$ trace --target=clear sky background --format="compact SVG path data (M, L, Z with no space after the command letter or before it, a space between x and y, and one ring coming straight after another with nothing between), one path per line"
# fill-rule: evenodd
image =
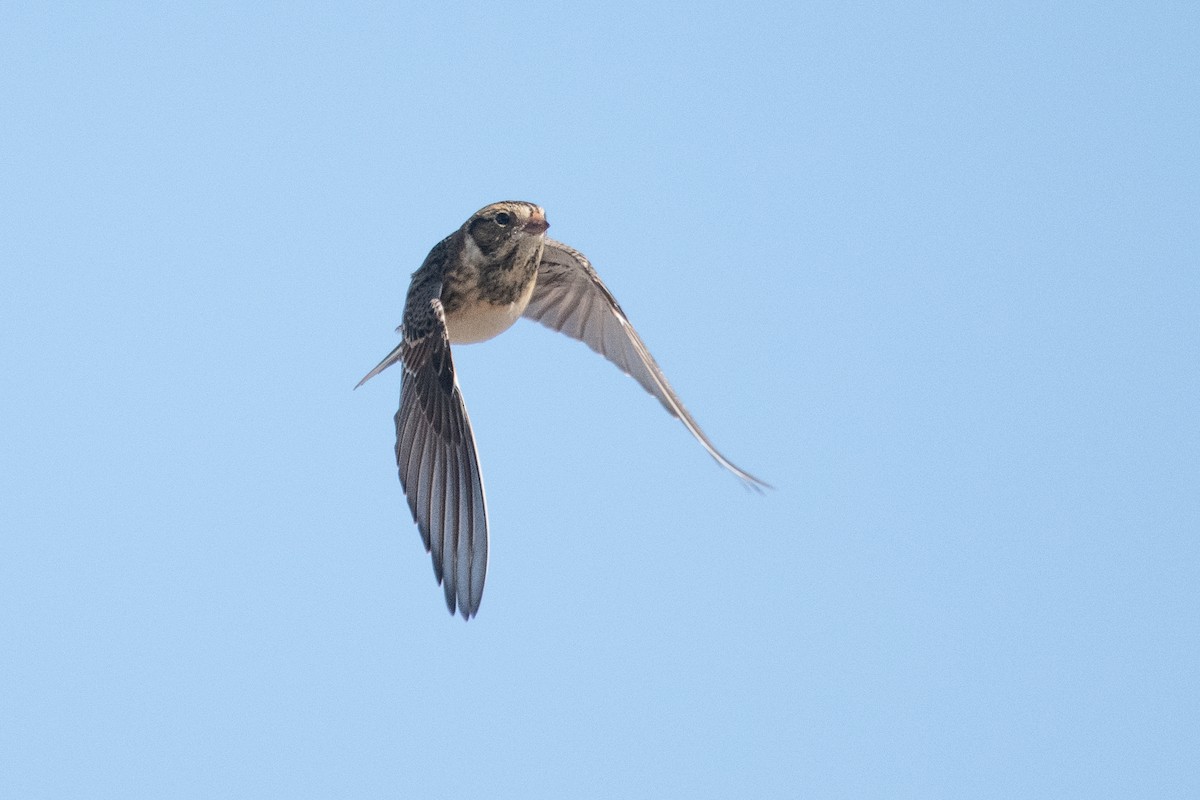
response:
M0 793L5 798L1200 797L1200 13L1194 3L827 4L205 4L202 10L102 3L0 11ZM493 556L481 614L469 623L449 616L401 494L392 454L398 373L351 388L393 345L408 277L432 246L482 204L524 198L545 206L554 235L589 255L702 425L734 461L778 487L763 497L744 490L632 381L580 344L529 323L455 354L489 489Z

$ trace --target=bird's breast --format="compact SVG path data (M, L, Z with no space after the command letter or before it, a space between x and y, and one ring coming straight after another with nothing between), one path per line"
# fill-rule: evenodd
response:
M463 303L456 310L446 312L446 325L451 344L467 344L481 342L494 337L511 327L522 314L528 304L536 282L530 281L525 289L513 302L503 303L494 303L477 296Z

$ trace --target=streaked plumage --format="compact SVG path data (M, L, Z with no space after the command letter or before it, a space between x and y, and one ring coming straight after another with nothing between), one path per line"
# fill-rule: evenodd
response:
M360 381L360 385L396 362L404 364L400 408L395 416L397 461L401 483L450 610L468 619L479 611L488 560L488 527L483 487L473 434L454 372L450 345L483 341L504 331L522 315L583 342L633 377L694 435L716 461L755 490L767 485L724 458L688 413L619 306L582 253L544 236L548 224L540 207L530 203L511 201L492 204L475 213L455 232L435 246L412 277L400 329L404 341Z

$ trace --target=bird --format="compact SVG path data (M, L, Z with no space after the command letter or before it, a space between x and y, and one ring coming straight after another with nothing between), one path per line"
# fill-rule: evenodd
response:
M403 366L399 409L394 416L399 479L450 612L469 620L479 612L488 564L489 532L482 476L474 436L453 363L451 346L481 342L502 334L522 316L582 342L636 380L688 429L716 462L757 492L771 486L740 468L720 453L683 405L614 297L582 253L545 235L549 225L542 207L528 201L502 201L484 206L433 248L412 276L398 329L402 341L357 383L356 389L395 363Z

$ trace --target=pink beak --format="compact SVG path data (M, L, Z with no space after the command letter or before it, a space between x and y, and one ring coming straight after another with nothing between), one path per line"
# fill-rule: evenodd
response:
M521 230L529 233L536 234L544 233L548 229L549 225L544 216L544 212L541 208L537 208L531 216L530 220L523 224Z

